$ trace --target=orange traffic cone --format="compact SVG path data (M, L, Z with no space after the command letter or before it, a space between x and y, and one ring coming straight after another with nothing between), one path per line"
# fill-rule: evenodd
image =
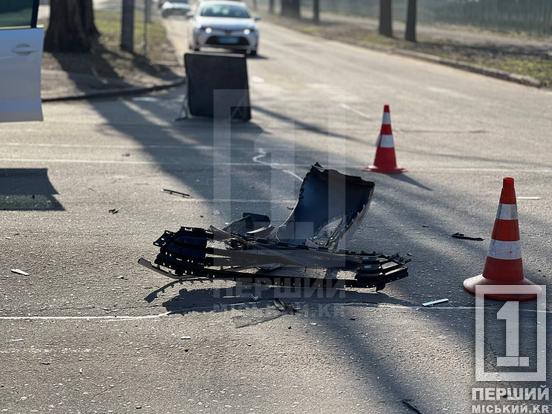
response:
M385 105L384 110L382 124L380 134L378 138L376 154L374 164L366 169L370 171L387 174L398 174L406 170L397 166L394 144L394 140L391 123L390 109L389 105Z
M514 179L509 177L504 179L497 215L494 226L490 245L483 273L484 274L466 279L463 284L466 291L475 295L475 288L479 285L533 285L535 289L533 294L484 294L488 298L499 300L532 300L540 293L541 289L530 281L524 278L518 220Z

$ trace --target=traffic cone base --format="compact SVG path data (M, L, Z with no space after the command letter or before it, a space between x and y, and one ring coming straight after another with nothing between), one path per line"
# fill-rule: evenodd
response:
M514 282L508 282L508 285L527 285L534 286L535 292L534 294L493 294L485 293L485 298L488 298L500 301L525 301L534 300L541 293L542 289L526 278L523 278L522 280ZM474 295L476 294L476 286L489 285L504 286L505 283L485 278L483 275L478 275L464 280L463 285L466 291Z
M363 169L365 170L363 171L369 171L378 173L389 174L398 174L408 171L404 168L397 167L390 169L378 167L373 165Z

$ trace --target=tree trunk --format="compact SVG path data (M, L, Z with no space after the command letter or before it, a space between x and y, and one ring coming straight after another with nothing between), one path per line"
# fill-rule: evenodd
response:
M121 27L121 49L128 52L133 53L134 51L134 18L135 0L123 0L122 4Z
M257 10L258 12L258 4L257 0L252 0L252 10L256 12Z
M274 14L275 10L275 0L269 0L269 12L270 14Z
M300 9L301 0L281 0L281 15L285 17L297 18L298 20L301 16Z
M320 0L313 0L313 19L314 23L319 23L320 21Z
M92 0L50 0L50 15L48 27L45 38L44 47L45 51L55 52L86 53L90 51L93 41L99 34L94 22L94 16L92 6Z
M407 16L406 23L405 40L412 42L416 42L417 40L416 36L417 14L417 0L408 0Z
M380 0L380 6L379 29L379 33L384 36L393 37L392 20L392 0Z
M91 37L98 37L100 34L95 24L94 10L93 5L93 0L82 0L81 11L81 18L83 25L84 32Z

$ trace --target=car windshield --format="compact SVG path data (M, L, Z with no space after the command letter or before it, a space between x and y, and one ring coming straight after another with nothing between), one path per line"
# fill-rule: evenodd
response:
M251 18L246 8L241 6L224 4L209 4L202 7L200 14L203 17L210 17L233 18Z
M188 0L170 0L171 3L186 4L188 4Z

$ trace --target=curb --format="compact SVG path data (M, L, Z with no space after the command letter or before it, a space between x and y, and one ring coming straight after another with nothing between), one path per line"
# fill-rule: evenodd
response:
M163 90L174 88L186 84L186 79L184 78L177 81L158 85L139 87L122 88L95 92L64 96L42 98L42 103L57 102L62 102L82 100L102 99L143 94Z

